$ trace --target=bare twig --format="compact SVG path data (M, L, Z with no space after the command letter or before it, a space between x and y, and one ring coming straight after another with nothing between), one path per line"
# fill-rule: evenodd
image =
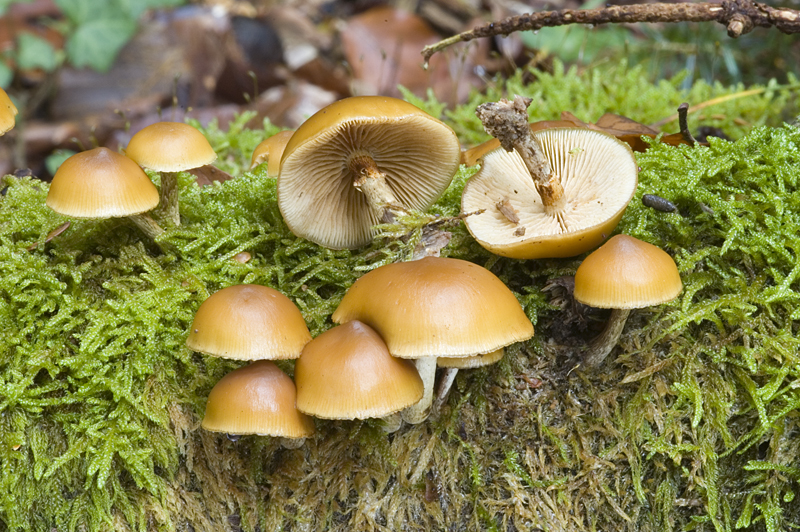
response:
M478 38L509 34L515 32L573 24L633 23L638 22L656 23L699 22L717 22L726 26L729 36L734 38L749 32L755 27L774 27L785 34L800 33L800 11L753 2L749 0L724 0L720 3L633 4L592 9L568 9L525 14L490 23L459 34L424 48L422 54L426 64L432 55L458 42L465 42Z

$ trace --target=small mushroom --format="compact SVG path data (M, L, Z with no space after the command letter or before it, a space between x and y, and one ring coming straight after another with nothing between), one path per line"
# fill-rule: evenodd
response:
M78 153L66 159L57 170L51 182L46 201L47 206L57 213L74 218L91 219L105 219L117 217L127 217L137 225L148 237L154 239L164 231L146 212L157 206L159 202L158 190L135 162L126 157L107 148L101 147Z
M354 320L328 330L307 344L295 365L295 379L298 391L297 406L300 411L313 416L328 419L351 419L384 418L418 402L423 396L423 383L413 364L405 360L392 357L384 341L374 330L360 321Z
M238 360L262 360L296 359L311 338L308 328L300 311L290 299L275 289L258 285L235 285L218 291L203 302L196 313L186 344L190 349L214 356Z
M354 249L368 244L373 238L375 224L389 222L399 213L407 209L425 210L444 192L459 166L460 153L459 142L451 128L407 102L389 97L363 96L343 99L317 112L298 128L287 144L282 158L277 190L279 208L288 226L296 235L332 249Z
M258 144L253 153L251 160L251 170L266 162L268 165L268 177L273 178L277 178L280 172L281 159L286 146L295 130L286 130L275 134Z
M533 335L533 327L513 293L493 274L484 268L463 260L435 257L428 257L418 260L381 266L359 278L350 288L331 318L336 323L345 323L354 320L362 321L377 331L386 343L392 356L414 360L425 387L422 401L403 411L403 419L410 423L419 423L427 419L432 401L437 357L461 358L492 352L516 342L527 340Z
M177 180L177 173L208 165L216 159L217 155L204 136L195 128L185 123L169 122L158 122L144 128L132 137L125 151L126 155L142 167L159 172L161 176L160 197L164 213L176 226L180 225L180 219Z
M469 179L462 196L462 212L485 211L465 219L468 230L483 247L496 254L508 257L524 259L568 257L583 253L600 245L615 228L637 187L637 166L629 146L610 135L593 130L573 128L557 128L538 131L532 135L541 147L551 169L553 182L558 181L564 192L556 200L540 193L541 187L532 179L530 171L517 151L509 152L499 148L484 155L480 171Z
M0 135L3 135L15 126L15 118L18 113L17 109L5 91L0 87Z
M200 426L206 430L234 435L244 435L253 434L279 437L290 440L283 442L285 447L294 448L302 444L305 438L312 435L314 431L313 420L296 409L296 389L293 381L272 362L264 360L257 361L228 373L212 388L207 401L205 415Z
M613 237L583 261L576 271L573 295L575 300L591 307L613 309L603 332L593 340L583 355L584 364L590 367L598 367L617 344L631 309L642 308L661 304L675 299L682 291L682 283L675 261L660 248L627 235L620 234Z

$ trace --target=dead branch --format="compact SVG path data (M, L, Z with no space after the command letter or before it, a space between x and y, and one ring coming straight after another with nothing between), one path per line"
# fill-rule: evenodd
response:
M749 32L755 27L774 27L785 34L800 33L800 11L753 2L749 0L724 0L720 3L633 4L591 9L568 9L525 14L490 23L456 35L424 48L422 52L426 65L432 55L458 42L465 42L478 38L510 34L514 32L573 24L597 25L601 24L645 22L650 23L706 22L715 21L726 26L729 36L735 38Z

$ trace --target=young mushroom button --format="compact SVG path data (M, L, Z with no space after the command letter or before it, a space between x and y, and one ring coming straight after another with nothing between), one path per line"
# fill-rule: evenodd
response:
M101 147L75 154L64 161L54 175L47 196L46 203L53 211L73 218L94 219L104 219L118 217L127 217L137 225L148 237L155 238L164 231L145 213L159 204L159 194L156 188L139 166L127 157L106 148Z
M289 141L283 154L277 188L278 204L286 223L296 235L332 249L353 249L367 244L372 240L376 223L391 221L397 213L409 209L425 210L446 190L459 165L460 155L459 142L451 128L407 102L389 97L364 96L343 99L317 112L298 128Z
M592 307L613 309L603 332L593 340L584 354L584 364L590 367L599 366L617 343L631 309L642 308L661 304L675 299L682 291L682 284L676 264L670 256L658 247L629 236L620 234L613 237L586 258L579 267L575 275L574 296L576 301Z
M270 361L257 361L225 375L212 389L208 397L205 414L201 424L203 428L210 431L238 435L252 434L274 436L302 441L314 432L313 420L296 409L296 389L292 380Z
M317 417L329 419L351 419L384 418L418 402L423 396L423 383L413 364L408 361L392 357L385 343L377 333L362 322L355 320L333 328L323 333L306 345L295 366L295 379L298 391L297 406L300 411Z
M303 317L299 310L290 299L278 291L268 287L257 285L236 285L217 291L202 303L195 316L186 344L191 349L214 356L236 360L285 359L296 359L311 337Z
M540 189L517 151L508 152L499 147L483 157L481 170L469 179L462 196L462 212L484 211L464 219L468 230L483 247L498 255L523 259L569 257L585 252L600 245L618 224L637 187L637 165L628 145L607 134L587 129L557 128L536 132L531 136L540 145L551 169L553 181L558 181L563 190L557 201L547 195L540 195Z
M422 401L403 411L403 418L410 423L420 423L426 419L433 399L433 386L437 357L453 357L460 358L489 353L533 336L533 327L513 293L493 274L484 268L466 261L447 258L427 257L420 260L386 265L369 272L353 284L332 316L334 323L345 323L352 320L362 321L377 331L384 340L393 356L414 359L425 387Z

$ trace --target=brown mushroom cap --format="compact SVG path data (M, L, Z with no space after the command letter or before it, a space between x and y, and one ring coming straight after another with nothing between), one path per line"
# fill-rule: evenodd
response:
M311 339L307 326L301 313L290 299L278 291L268 287L257 285L235 285L218 291L203 302L196 314L186 343L189 348L214 356L238 360L283 359L294 359L299 356L303 348Z
M251 434L277 436L289 438L301 438L310 436L314 431L313 420L296 409L296 389L292 380L270 361L257 361L227 374L214 386L208 397L205 414L201 426L206 430L240 435Z
M265 162L268 162L268 176L272 178L277 178L280 172L281 159L286 146L294 132L293 130L286 130L275 134L258 144L253 153L251 160L251 169Z
M15 125L15 118L18 113L17 109L5 91L0 87L0 136L11 130Z
M441 357L437 358L437 367L459 369L472 369L487 366L498 362L504 357L505 349L502 348L492 352L468 357L461 358Z
M200 167L209 164L215 160L217 156L206 138L195 128L185 123L171 122L157 122L142 129L132 137L125 151L126 155L142 167L161 172L178 172Z
M295 366L295 378L297 385L297 406L300 411L318 417L330 419L359 419L383 417L403 409L419 401L423 393L423 383L413 364L405 360L392 357L380 336L372 329L359 321L351 321L326 331L306 345Z
M613 237L586 258L579 267L575 275L574 298L581 303L598 308L634 309L656 305L675 299L682 291L682 282L675 262L665 251L653 245L630 236L621 234Z
M498 148L484 156L481 170L469 179L462 196L462 212L485 211L465 218L465 222L471 234L482 246L496 254L514 258L549 258L574 256L598 246L616 227L637 187L637 165L629 146L610 135L593 130L573 128L558 128L539 131L533 134L541 145L554 173L560 177L567 205L557 213L548 213L520 156ZM516 223L501 211L500 205L519 219Z
M94 219L129 216L149 211L159 204L159 194L157 189L138 165L128 158L107 148L101 147L75 154L64 161L53 177L45 203L56 212L70 217Z
M462 260L427 256L421 260L384 265L364 275L353 284L332 316L336 324L358 319L375 329L385 341L392 355L403 358L442 357L463 357L491 352L516 342L526 340L533 336L533 327L513 293L493 274L481 266Z
M459 166L460 152L459 142L451 128L407 102L389 97L362 96L343 99L317 112L298 128L285 148L278 180L278 203L286 223L295 234L324 246L336 249L355 248L368 244L373 236L373 226L379 221L376 214L370 210L366 197L353 186L356 176L348 165L355 156L370 156L386 177L388 184L401 207L423 210L429 207L446 189Z

